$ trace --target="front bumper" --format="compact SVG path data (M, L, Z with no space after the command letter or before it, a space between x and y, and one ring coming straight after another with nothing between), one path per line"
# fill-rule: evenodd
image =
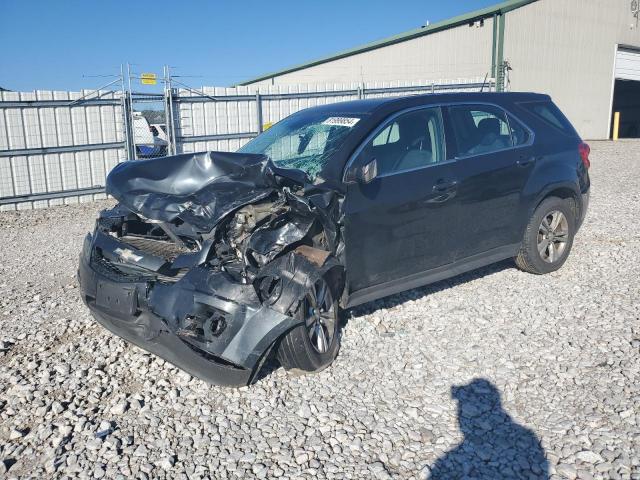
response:
M301 322L265 306L242 303L250 286L236 284L227 279L223 272L215 272L203 267L195 267L175 283L166 283L137 278L120 278L109 271L105 271L92 257L97 236L105 235L97 231L94 236L88 235L80 259L78 275L83 300L99 323L116 335L162 358L193 375L213 384L229 386L241 386L251 383L269 349L280 336ZM198 336L185 334L185 323L199 315L209 315L213 310L224 321L224 327L221 331Z

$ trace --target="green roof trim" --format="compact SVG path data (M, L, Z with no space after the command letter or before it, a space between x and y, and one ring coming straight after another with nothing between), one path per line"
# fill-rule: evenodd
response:
M243 86L321 64L346 57L402 42L462 25L480 19L490 17L497 14L503 14L539 0L508 0L503 2L445 20L376 41L351 49L342 51L330 56L325 57L267 74L237 84Z

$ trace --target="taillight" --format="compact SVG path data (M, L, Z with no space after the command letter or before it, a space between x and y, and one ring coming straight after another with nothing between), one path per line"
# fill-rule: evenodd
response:
M578 148L580 157L586 169L590 169L590 159L589 161L590 148L588 144L583 142L578 146Z

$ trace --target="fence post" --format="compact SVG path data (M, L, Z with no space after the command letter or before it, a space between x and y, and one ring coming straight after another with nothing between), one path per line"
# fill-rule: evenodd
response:
M132 117L131 112L131 100L129 92L123 92L122 99L122 106L124 129L125 140L127 160L135 160L135 150L133 134L133 128L131 122Z
M177 143L176 124L177 120L174 113L174 90L172 86L170 68L167 64L163 67L164 79L164 99L165 123L167 131L168 149L168 153L174 155L178 153Z
M170 109L170 93L169 88L170 88L166 64L163 67L163 105L165 121L165 125L167 138L167 153L170 155L175 154L173 143L170 124L171 120Z
M167 130L169 138L170 151L174 155L178 153L177 136L177 130L176 123L178 122L178 118L176 118L174 110L174 90L171 86L171 88L167 89L167 94L166 101L168 104L164 107L168 109L167 113L168 117Z
M126 120L128 127L129 134L128 135L128 143L129 147L128 156L128 160L137 160L137 153L135 141L135 127L133 117L133 100L131 78L131 65L127 62L127 80L126 103L127 106L126 111Z
M261 96L259 92L256 92L256 112L257 126L257 130L258 134L262 133L263 129L262 124L263 126L262 111Z

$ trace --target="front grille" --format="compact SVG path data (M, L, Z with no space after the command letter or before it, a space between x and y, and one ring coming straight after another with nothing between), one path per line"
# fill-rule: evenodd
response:
M187 247L165 240L159 240L127 235L119 238L120 241L146 253L166 259L168 261L172 261L180 255L182 254L192 252Z
M116 263L104 258L101 254L94 250L91 259L91 264L94 269L111 280L122 282L140 282L159 281L167 283L174 283L181 279L190 270L187 268L170 271L165 274L157 272L151 272L147 273L133 271L129 269L123 264Z
M91 266L100 273L111 280L123 282L144 282L154 280L155 276L132 272L119 269L116 265L100 255L95 249L91 257Z

